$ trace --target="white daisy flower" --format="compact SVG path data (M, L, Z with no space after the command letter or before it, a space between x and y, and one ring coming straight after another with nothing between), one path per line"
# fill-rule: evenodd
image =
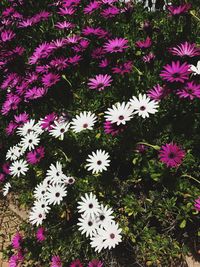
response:
M98 226L95 221L95 220L89 217L89 218L82 216L83 217L79 218L79 223L76 224L79 226L79 230L81 233L82 234L86 234L86 237L91 237L95 234L98 227Z
M60 203L67 194L66 186L62 185L56 184L58 185L52 185L47 188L46 198L47 202L47 203L51 205L51 204L55 205L56 204L60 204Z
M33 193L35 198L38 200L40 200L44 199L46 194L47 188L46 183L45 185L42 181L42 183L38 184L35 188Z
M109 209L108 206L105 206L101 204L100 207L100 211L97 217L96 216L96 221L98 225L104 225L109 223L113 221L114 220L113 211L110 207Z
M75 183L75 178L70 176L68 177L66 176L63 180L64 184L69 185L71 185Z
M44 211L43 213L41 210L34 209L33 208L29 214L29 220L32 225L35 225L36 223L36 227L37 226L41 225L44 219L46 219L46 215Z
M193 73L193 75L200 75L200 59L197 63L197 66L193 65L190 65L190 69Z
M47 172L47 173L46 177L52 180L52 184L54 185L55 184L63 183L63 181L66 177L66 175L64 175L62 170L62 166L60 162L56 162L56 166L52 164L51 163L50 168Z
M56 120L54 124L56 124L51 127L54 128L49 131L51 133L49 134L56 138L60 138L58 139L63 140L64 138L64 134L69 130L70 124L71 123L65 122L57 122Z
M157 110L159 106L157 101L151 100L145 93L144 95L140 94L139 93L139 98L135 98L137 97L133 96L129 103L130 104L130 108L133 110L134 114L137 114L143 118L149 117L149 114L154 114L159 110Z
M8 182L7 182L2 189L3 193L3 196L6 196L8 193L11 187L11 184Z
M22 159L21 160L17 160L11 164L10 168L8 169L10 169L10 173L11 175L19 177L21 175L25 175L28 170L28 165L26 161Z
M51 208L50 207L45 199L42 199L34 201L33 205L33 209L37 209L38 211L41 210L39 211L47 213L49 212Z
M26 136L25 136L22 138L21 143L23 146L24 147L27 149L28 148L30 150L34 149L36 145L37 146L39 144L40 140L40 138L39 138L37 133L33 132L28 133Z
M18 128L17 130L17 134L21 136L25 136L29 133L31 132L35 132L39 134L40 131L42 131L38 128L42 128L38 125L40 124L35 124L35 120L33 119L30 120L23 125L23 126Z
M88 159L86 161L90 163L87 163L86 166L88 171L92 170L92 173L98 173L103 171L104 170L106 171L108 166L110 165L110 157L108 153L103 150L100 149L95 152L92 152L92 155L88 155Z
M20 155L19 151L17 147L18 146L14 146L10 148L7 152L6 156L6 160L11 160L12 161L17 159Z
M92 192L88 195L86 192L85 197L81 197L81 200L83 201L78 202L78 211L79 213L83 213L84 218L85 217L94 219L96 215L97 217L100 211L100 206L97 199L95 195Z
M116 123L118 125L122 124L125 125L127 121L130 121L133 116L133 112L128 103L123 102L120 104L121 103L116 103L118 104L112 106L112 108L110 108L104 113L106 114L105 116L106 120L110 121L112 123Z
M80 132L87 129L92 130L95 123L97 119L97 117L89 111L90 112L83 111L85 112L82 112L73 119L71 123L71 129L76 133Z
M99 253L104 247L104 241L103 237L98 234L97 234L90 238L91 242L90 243L91 247L95 249L95 251Z
M104 247L105 249L108 248L110 249L113 248L121 242L122 236L120 234L122 231L123 230L119 228L118 223L112 222L109 223L104 225L104 227L98 229L98 234L103 237L104 243Z

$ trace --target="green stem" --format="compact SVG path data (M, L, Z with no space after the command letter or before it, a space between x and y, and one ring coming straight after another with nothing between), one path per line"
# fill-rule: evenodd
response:
M190 11L190 14L199 21L200 21L200 18L195 15L194 11Z
M160 146L154 145L148 144L150 143L143 142L139 142L136 144L141 144L146 146L151 147L156 150L160 150Z
M195 181L200 184L200 181L193 177L193 176L186 174L184 174L180 177L186 177L191 179Z
M140 76L144 74L135 66L133 66L136 71L137 71Z

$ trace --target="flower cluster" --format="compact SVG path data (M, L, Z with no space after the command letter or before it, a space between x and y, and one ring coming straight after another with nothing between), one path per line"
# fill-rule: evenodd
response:
M79 226L79 230L81 233L86 235L86 237L90 237L90 241L91 247L95 248L95 250L99 252L103 249L109 249L113 248L120 243L122 238L120 234L122 230L119 228L118 223L115 223L112 209L99 203L96 197L93 193L87 194L86 192L85 197L81 197L81 201L78 204L78 212L82 214L77 225Z

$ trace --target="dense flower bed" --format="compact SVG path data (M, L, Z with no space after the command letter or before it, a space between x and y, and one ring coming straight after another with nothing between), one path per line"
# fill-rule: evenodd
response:
M5 253L9 258L9 267L22 266L80 267L125 266L181 266L187 253L192 252L198 254L199 219L200 201L199 177L200 171L199 107L200 89L199 79L200 71L200 51L198 34L200 29L199 6L195 1L138 1L96 0L92 1L76 0L45 0L41 1L3 0L0 4L1 8L0 35L0 82L1 128L0 187L4 198L12 191L19 200L20 204L29 210L29 219L13 237L12 243Z

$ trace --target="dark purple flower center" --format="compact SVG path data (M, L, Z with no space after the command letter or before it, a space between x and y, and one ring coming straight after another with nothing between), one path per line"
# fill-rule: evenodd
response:
M118 118L119 120L123 120L124 118L123 114L122 116L121 114Z
M41 193L41 194L45 194L45 193L44 189Z
M170 159L173 159L175 156L176 155L172 152L170 152L168 156Z
M97 162L97 165L101 165L102 163L101 159L100 161L99 159Z
M54 195L57 197L61 196L60 195L60 193L58 192Z
M42 214L39 214L38 217L41 218L42 218Z
M36 153L35 157L37 158L35 159L39 159L40 157L40 153Z
M120 48L120 46L117 46L117 45L113 47L113 50L119 50Z
M31 144L33 142L32 138L31 140L30 138L28 142Z
M69 183L73 183L74 180L71 178L69 179Z
M65 131L64 127L63 129L62 127L60 130L61 133L64 133Z
M43 204L40 206L43 208L46 206Z
M103 83L99 83L97 86L98 89L102 88L103 86L104 88L104 84Z
M17 170L20 171L21 169L21 167L18 167Z
M100 217L99 217L102 222L105 218L105 216L104 215L100 215Z
M176 78L180 77L180 74L179 73L175 73L172 75L175 79Z
M111 239L114 239L115 238L115 234L111 233L110 236Z
M140 109L142 111L143 111L147 108L145 106L141 106Z
M83 123L83 128L88 128L88 124L86 122L84 125Z
M89 221L88 224L90 226L94 225L93 224L92 221Z
M90 210L91 209L93 208L93 204L91 202L89 205Z

